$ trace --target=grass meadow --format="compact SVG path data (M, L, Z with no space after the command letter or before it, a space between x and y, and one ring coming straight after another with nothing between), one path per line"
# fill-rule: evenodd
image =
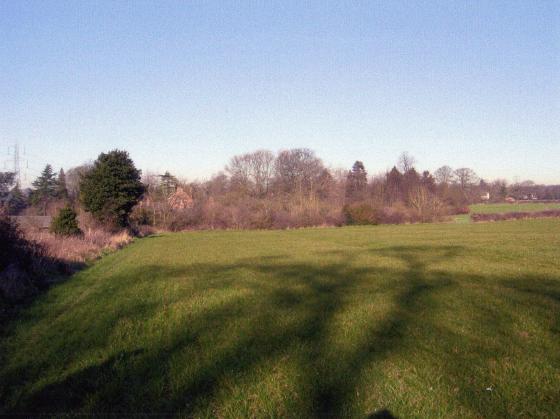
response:
M105 257L47 292L4 328L0 348L0 414L105 414L140 413L187 417L419 417L560 417L560 218L487 223L374 226L276 231L231 231L164 234L137 240L126 248Z
M492 214L518 212L534 212L557 209L560 209L560 203L556 202L547 203L537 202L530 202L526 203L488 203L474 204L469 206L469 214L456 215L452 217L452 222L462 224L471 222L471 214Z
M555 209L560 209L560 203L556 202L547 203L541 202L528 202L526 203L503 203L481 204L475 204L469 206L471 213L480 213L484 214L491 213L526 212L534 212Z

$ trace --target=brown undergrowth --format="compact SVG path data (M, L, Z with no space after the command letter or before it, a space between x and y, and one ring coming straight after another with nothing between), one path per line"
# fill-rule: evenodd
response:
M110 232L100 229L89 228L81 236L63 237L58 237L48 231L33 229L21 229L16 222L6 217L0 217L0 317L10 314L21 305L27 303L43 290L53 283L61 280L86 266L88 262L93 260L108 252L122 248L133 240L134 236L131 232L124 230L117 232Z

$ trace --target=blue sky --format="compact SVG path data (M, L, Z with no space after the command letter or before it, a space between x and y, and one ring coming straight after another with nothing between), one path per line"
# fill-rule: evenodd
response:
M190 179L207 177L222 168L232 155L261 148L276 150L294 147L311 147L329 166L349 168L356 159L363 160L370 174L388 169L405 150L415 156L420 168L433 170L442 165L472 168L484 178L530 179L546 183L560 183L560 1L431 1L299 2L93 1L24 1L0 0L0 164L8 159L8 146L17 141L25 150L24 165L29 161L28 177L33 178L46 162L65 169L96 157L101 152L116 148L128 150L140 169L156 172L167 170Z

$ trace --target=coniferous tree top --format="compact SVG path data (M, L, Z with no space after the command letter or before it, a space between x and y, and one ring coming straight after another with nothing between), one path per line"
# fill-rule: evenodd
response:
M351 170L348 174L346 184L345 197L348 202L363 200L364 199L367 187L367 173L365 169L364 164L360 161L356 161L353 165Z
M57 181L51 165L47 164L41 173L41 175L32 183L33 189L30 197L32 205L40 206L42 209L43 215L46 215L47 206L50 201L57 197Z
M167 170L164 174L159 176L160 178L160 189L164 196L167 196L175 192L177 188L178 182L177 178L169 173Z
M34 190L38 195L45 196L55 196L56 192L57 184L54 172L52 166L49 164L47 164L41 173L41 174L32 184Z
M66 178L64 170L61 168L59 172L56 184L56 194L58 198L64 199L68 198L68 193L66 183Z

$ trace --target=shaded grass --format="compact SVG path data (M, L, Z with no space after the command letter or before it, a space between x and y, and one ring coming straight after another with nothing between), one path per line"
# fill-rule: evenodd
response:
M12 323L2 341L0 356L0 414L79 413L91 414L148 413L174 416L217 417L462 417L559 416L560 376L560 219L486 224L445 224L312 229L292 231L206 232L171 234L139 240L120 252L108 256L65 283L54 287Z

